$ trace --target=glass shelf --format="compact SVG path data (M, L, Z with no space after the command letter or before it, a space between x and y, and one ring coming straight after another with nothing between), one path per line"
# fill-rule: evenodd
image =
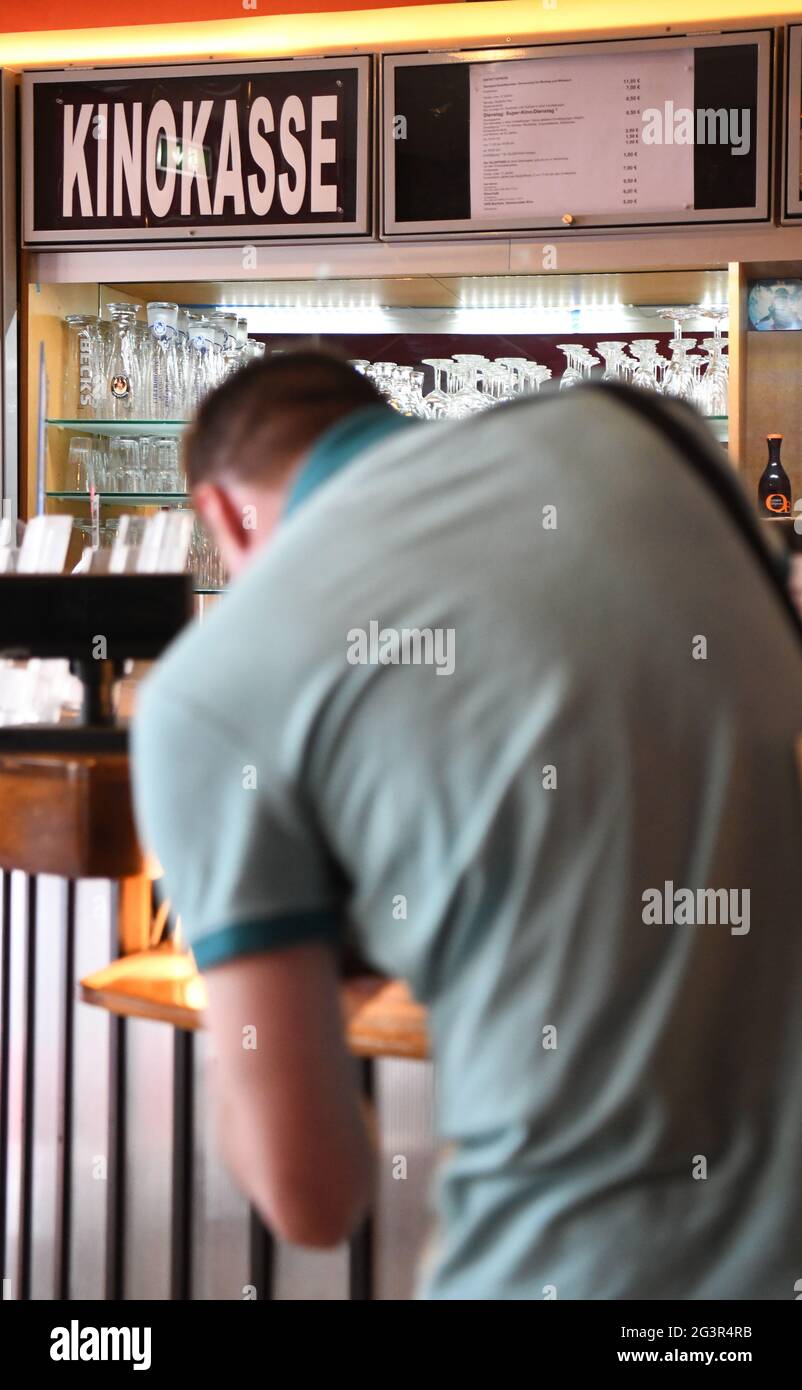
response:
M198 595L211 596L222 595L227 592L227 588L215 588L199 587L195 586L193 592Z
M189 504L190 498L188 493L147 493L99 492L97 495L101 503L109 505L132 505L149 506ZM89 502L89 493L84 491L47 491L46 498L55 500Z
M136 436L141 437L176 437L182 434L190 422L183 420L165 420L161 421L145 420L120 420L106 421L95 419L84 419L72 420L49 418L45 421L48 427L73 431L80 434L116 437Z
M729 421L728 416L704 416L705 420L718 441L724 444L728 443L728 433Z

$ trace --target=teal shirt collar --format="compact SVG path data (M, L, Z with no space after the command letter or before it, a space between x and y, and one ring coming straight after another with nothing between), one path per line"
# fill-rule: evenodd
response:
M389 406L375 404L353 411L328 429L315 444L300 469L290 490L283 514L286 518L319 487L366 449L377 444L398 430L417 423L415 418L402 415Z

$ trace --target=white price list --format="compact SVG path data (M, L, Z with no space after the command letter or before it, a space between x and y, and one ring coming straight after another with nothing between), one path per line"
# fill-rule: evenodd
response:
M694 146L673 138L682 125L680 114L694 106L694 54L691 48L649 53L623 53L571 58L541 58L472 65L470 71L470 161L472 218L491 219L687 210L694 205Z

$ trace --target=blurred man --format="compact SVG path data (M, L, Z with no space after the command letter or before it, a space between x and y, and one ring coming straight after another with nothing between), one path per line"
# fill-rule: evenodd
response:
M349 943L379 970L405 979L429 1012L438 1083L438 1131L450 1150L439 1175L436 1234L421 1277L421 1294L435 1299L790 1299L800 1274L802 1022L802 812L795 748L802 726L802 651L797 623L721 452L686 408L601 388L538 397L459 422L421 424L394 414L350 368L320 353L285 354L236 375L205 404L188 443L187 464L195 502L238 582L210 616L179 640L147 684L135 733L136 784L143 834L164 865L167 884L208 984L224 1142L243 1187L281 1237L315 1245L343 1240L369 1203L374 1162L341 1032L337 954ZM259 1046L243 1050L243 1029L253 1025Z

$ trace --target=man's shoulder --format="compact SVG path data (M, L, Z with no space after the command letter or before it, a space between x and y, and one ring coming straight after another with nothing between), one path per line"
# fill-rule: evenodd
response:
M179 709L192 722L212 724L235 739L250 735L254 723L269 725L286 706L304 665L316 654L314 606L305 601L293 558L272 553L272 547L200 618L192 622L170 647L143 683L140 705L142 719L158 720Z

